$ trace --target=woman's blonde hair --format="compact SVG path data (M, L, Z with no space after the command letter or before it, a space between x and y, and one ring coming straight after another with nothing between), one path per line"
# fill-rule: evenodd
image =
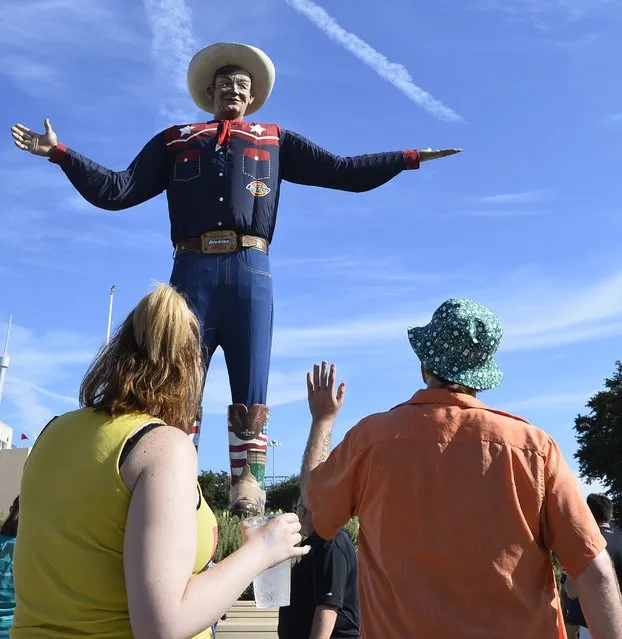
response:
M197 415L201 399L204 371L201 353L199 324L182 295L169 285L158 285L154 291L144 297L130 313L111 339L99 352L83 379L80 390L80 406L108 411L112 415L140 411L161 419L168 424L189 432Z

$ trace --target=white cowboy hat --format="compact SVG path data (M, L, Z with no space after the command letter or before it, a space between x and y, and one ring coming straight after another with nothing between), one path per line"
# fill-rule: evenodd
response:
M251 114L257 111L268 100L274 85L276 72L272 60L260 49L249 45L234 43L216 43L205 48L196 53L189 64L187 75L187 81L189 92L195 104L201 109L213 114L213 101L208 95L206 89L213 84L215 72L222 67L233 65L241 67L251 75L254 100L247 110L246 114Z

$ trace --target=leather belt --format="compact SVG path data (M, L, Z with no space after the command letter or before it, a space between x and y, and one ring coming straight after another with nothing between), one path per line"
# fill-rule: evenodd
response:
M203 233L200 237L184 239L176 243L176 253L193 252L198 252L208 254L223 254L235 252L243 248L255 248L265 253L269 253L269 245L266 239L260 237L247 235L239 235L233 231L215 231Z

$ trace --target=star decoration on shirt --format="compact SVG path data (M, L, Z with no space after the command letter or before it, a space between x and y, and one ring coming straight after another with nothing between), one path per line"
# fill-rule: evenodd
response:
M261 136L266 129L259 124L255 124L250 128L250 132L254 133L258 133Z
M180 136L189 135L192 133L192 127L191 125L187 125L182 128L180 128Z

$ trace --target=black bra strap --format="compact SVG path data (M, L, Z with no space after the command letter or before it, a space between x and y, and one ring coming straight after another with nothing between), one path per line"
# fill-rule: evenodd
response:
M158 427L164 425L158 421L157 423L151 423L142 428L128 439L125 444L120 456L119 461L119 469L123 463L130 453L134 448L142 437L152 430Z
M165 424L159 422L151 423L142 428L127 440L121 453L119 460L119 470L123 463L142 437L152 430ZM197 486L198 497L197 510L200 508L201 502L201 495L200 488Z

